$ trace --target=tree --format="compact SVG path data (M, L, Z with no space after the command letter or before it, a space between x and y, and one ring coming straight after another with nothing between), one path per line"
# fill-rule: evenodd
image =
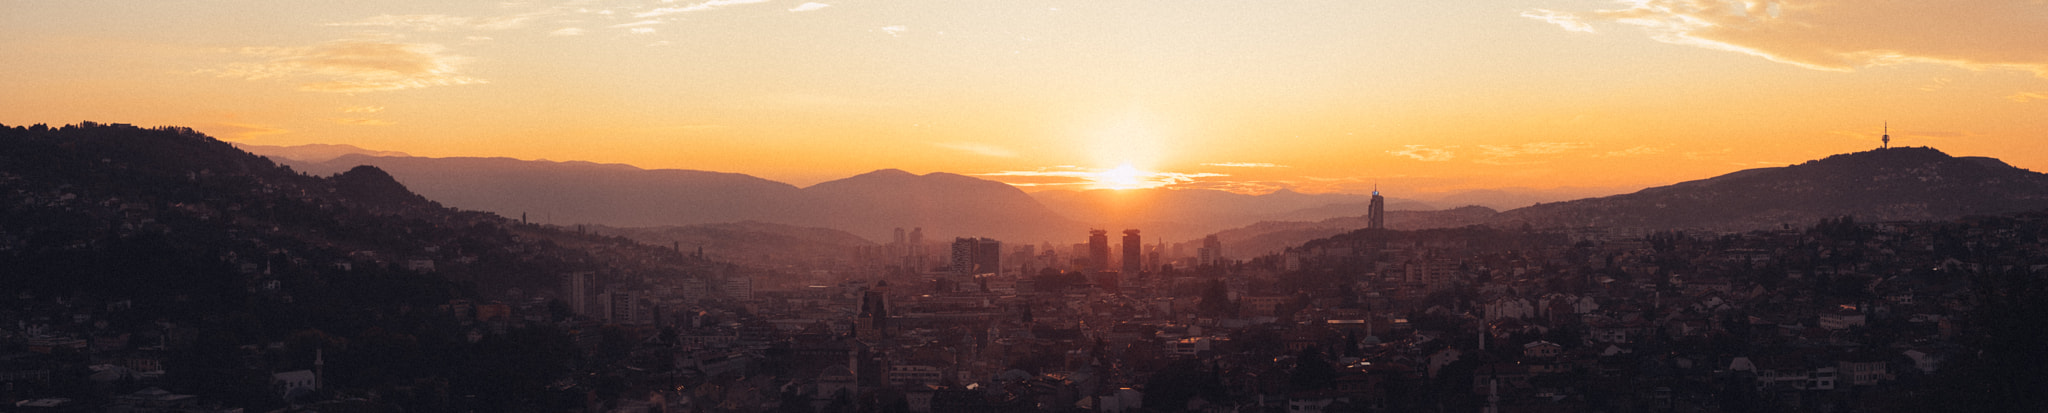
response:
M1338 376L1338 371L1324 356L1323 352L1315 346L1305 347L1298 355L1297 362L1288 382L1292 388L1297 391L1315 390L1328 388Z
M1220 280L1211 280L1202 294L1200 303L1198 305L1198 313L1203 316L1215 318L1234 317L1239 314L1239 305L1228 298L1227 286Z

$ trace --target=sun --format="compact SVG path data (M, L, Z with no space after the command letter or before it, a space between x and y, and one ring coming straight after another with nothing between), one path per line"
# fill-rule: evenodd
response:
M1150 174L1136 169L1127 162L1115 168L1094 173L1095 185L1100 188L1115 189L1138 189L1150 186L1144 178Z

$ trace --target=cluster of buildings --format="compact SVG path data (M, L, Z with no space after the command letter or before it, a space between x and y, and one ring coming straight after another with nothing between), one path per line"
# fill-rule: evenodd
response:
M1419 408L1492 411L1877 411L1893 405L1941 372L1945 361L1966 353L1974 274L2019 264L2039 271L2048 253L2042 216L1943 223L1886 222L1729 234L1658 233L1641 239L1579 240L1550 233L1468 229L1406 232L1368 229L1274 255L1201 268L1124 271L1142 250L1137 231L1127 231L1121 254L1109 254L1105 231L1093 232L1077 271L1050 270L1031 275L979 272L991 239L958 238L952 266L907 277L848 278L796 288L756 291L751 299L698 305L741 305L746 310L723 313L715 324L687 323L677 346L641 348L668 356L645 359L673 368L691 390L662 398L673 409L701 405L737 411L826 411L899 408L911 411L1401 411ZM1188 391L1182 378L1199 378L1201 391ZM677 376L646 375L641 381L666 383ZM1102 255L1125 259L1104 271Z

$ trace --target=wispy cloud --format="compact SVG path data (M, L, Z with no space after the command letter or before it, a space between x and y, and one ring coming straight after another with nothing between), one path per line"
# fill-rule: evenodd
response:
M272 135L286 134L292 132L287 129L266 125L230 122L220 122L205 128L209 134L216 136L231 136L235 139L244 139Z
M330 23L326 26L361 27L383 27L431 32L465 30L502 30L520 27L540 16L535 14L495 17L465 17L434 14L424 15L383 15L352 21Z
M1224 162L1220 163L1204 163L1203 166L1230 167L1255 168L1283 168L1288 166L1269 163L1257 163L1235 162Z
M330 119L334 122L339 124L357 126L382 126L395 124L392 122L377 119L357 118L339 118L335 119Z
M635 34L649 34L656 33L657 29L650 27L637 27L630 29L630 33Z
M398 90L440 86L487 83L483 80L461 75L457 68L463 57L444 54L442 46L434 44L399 43L379 40L339 40L306 47L257 47L241 49L242 54L267 57L267 61L235 63L221 69L208 71L220 76L253 80L270 79L301 79L299 89L306 91L349 93Z
M813 2L806 2L787 10L791 12L801 12L814 11L830 7L829 4Z
M648 19L650 20L643 20L619 24L608 26L608 28L623 28L643 26L661 24L665 22L659 20Z
M549 33L550 36L575 36L584 34L584 29L571 27L569 28L563 28L555 30Z
M881 27L880 30L892 36L899 36L909 31L909 27L902 25L892 25Z
M933 143L933 145L938 147L990 157L1013 158L1018 156L1015 152L1003 147L989 144L974 142L944 142L942 143Z
M1972 69L2003 68L2025 70L2048 78L2048 47L2042 47L2041 39L2048 38L2048 24L2042 21L2042 0L1863 1L1859 0L1627 0L1628 8L1592 11L1588 17L1643 27L1658 41L1737 52L1813 69L1845 71L1864 66L1917 62L1943 64Z
M1522 17L1542 20L1559 26L1568 31L1588 33L1595 33L1596 31L1592 26L1579 20L1577 16L1573 14L1544 9L1534 9L1520 13Z
M737 5L764 3L769 0L713 0L681 7L663 7L635 14L634 16L644 18L680 13L703 11Z
M1732 153L1732 148L1722 148L1722 149L1707 151L1692 151L1681 153L1685 158L1693 160L1702 160L1715 158Z
M1479 145L1482 159L1474 161L1478 163L1498 165L1516 165L1540 163L1540 161L1522 160L1526 156L1555 154L1590 147L1587 143L1561 142L1537 142L1518 145Z
M2021 92L2005 97L2014 102L2024 103L2036 100L2048 100L2048 93L2032 92Z
M342 112L347 113L375 113L383 111L386 108L379 106L348 106L341 109Z
M1437 162L1448 161L1454 158L1454 153L1449 150L1457 147L1453 146L1442 148L1431 148L1424 145L1404 145L1403 149L1391 150L1386 152L1393 155L1412 158L1420 161L1431 162Z
M1206 178L1228 177L1230 174L1208 173L1155 172L1133 170L1129 166L1107 169L1090 169L1071 166L1057 166L1025 171L1002 171L974 175L990 177L1014 186L1026 187L1059 186L1080 186L1101 189L1174 188L1190 186L1216 184Z
M1598 158L1630 157L1635 156L1651 155L1663 153L1665 150L1661 148L1642 146L1638 146L1632 148L1606 152L1601 154L1593 155L1593 157Z

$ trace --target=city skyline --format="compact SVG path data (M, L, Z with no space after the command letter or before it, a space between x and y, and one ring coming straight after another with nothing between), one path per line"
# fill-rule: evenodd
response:
M1262 193L1284 187L1304 192L1425 193L1504 187L1603 187L1630 190L1878 147L1887 121L1896 146L1932 146L1963 156L1995 156L2022 168L2042 169L2048 158L2035 133L2048 123L2048 57L2041 54L2044 6L2030 1L1891 2L1463 1L1414 5L1332 2L1166 4L1140 1L982 4L717 0L664 2L598 1L467 4L383 2L301 5L242 2L132 4L9 2L0 25L9 68L0 124L68 123L80 120L192 127L225 140L254 145L344 144L423 156L501 156L734 172L805 185L881 169L957 173L1039 189L1171 187Z

